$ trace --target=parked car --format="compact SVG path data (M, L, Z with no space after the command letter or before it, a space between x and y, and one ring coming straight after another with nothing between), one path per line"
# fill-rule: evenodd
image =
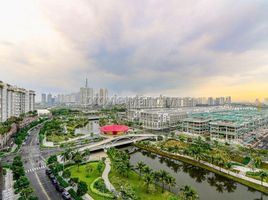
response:
M55 186L56 190L62 193L63 191L64 193L64 188L58 184L56 185Z
M57 184L58 186L58 183L56 179L56 178L52 179L51 180L52 184L56 186Z
M46 169L45 172L47 175L51 175L52 173L53 172L49 169Z
M49 177L51 180L56 179L54 175L52 174L50 174Z
M68 192L64 191L63 193L62 191L62 195L63 199L68 200L72 199L71 198L71 196Z

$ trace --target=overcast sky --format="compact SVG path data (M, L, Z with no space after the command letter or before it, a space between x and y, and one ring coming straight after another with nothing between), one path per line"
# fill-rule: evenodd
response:
M268 0L133 0L0 0L0 80L16 85L35 90L39 93L43 92L64 93L78 91L80 86L85 85L85 78L88 77L90 86L94 88L105 87L112 93L124 95L134 94L155 95L160 94L174 96L218 96L231 95L236 100L253 100L257 97L261 98L268 97Z

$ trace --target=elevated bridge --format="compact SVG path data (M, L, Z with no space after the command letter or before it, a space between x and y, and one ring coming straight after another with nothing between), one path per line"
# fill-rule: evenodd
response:
M155 138L155 139L160 135L150 134L125 134L127 135L123 135L114 137L110 137L103 140L99 142L92 144L83 147L78 149L78 151L83 151L87 149L88 149L93 152L94 151L101 150L113 147L120 146L133 143L139 141L145 140L147 139L151 139Z

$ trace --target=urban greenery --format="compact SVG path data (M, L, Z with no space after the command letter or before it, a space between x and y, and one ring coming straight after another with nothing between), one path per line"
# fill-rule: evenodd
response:
M128 153L124 152L125 151L120 151L114 148L110 148L107 152L112 164L111 173L110 171L109 178L110 180L117 190L122 192L125 197L133 196L130 198L137 199L146 199L150 200L166 199L173 194L165 189L161 189L156 183L161 182L161 187L164 187L169 184L173 186L175 183L174 177L173 179L168 172L164 171L155 172L143 163L137 164L136 167L130 165ZM136 174L135 167L139 173Z
M23 163L21 157L22 156L16 156L15 158L14 156L13 162L11 166L11 168L13 172L13 178L15 181L14 185L15 193L20 195L19 200L25 200L36 199L36 197L32 196L33 190L30 186L30 183L28 179L25 175L25 172L23 167Z
M222 168L236 172L238 171L232 169L233 163L240 163L238 164L250 168L250 167L254 169L258 167L261 170L267 170L264 166L263 161L263 157L266 155L267 151L263 150L250 149L245 147L229 145L220 143L216 141L205 140L200 137L194 138L187 136L183 136L159 142L154 143L146 141L142 142L136 144L136 146L163 156L179 160L203 168L231 179L263 192L267 193L267 188L247 180L241 179L235 176L222 172ZM205 161L218 166L220 170L207 166L201 162ZM260 180L260 176L256 177L253 176L251 177ZM188 156L194 158L194 160L186 157ZM248 156L252 161L248 162ZM261 180L267 181L265 177ZM249 164L246 166L243 163L243 162Z

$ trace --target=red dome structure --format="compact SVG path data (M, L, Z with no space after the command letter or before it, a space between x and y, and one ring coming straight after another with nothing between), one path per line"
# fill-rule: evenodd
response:
M101 132L105 134L114 135L119 135L125 133L129 130L129 127L124 125L104 125L106 126L102 126L100 129Z

